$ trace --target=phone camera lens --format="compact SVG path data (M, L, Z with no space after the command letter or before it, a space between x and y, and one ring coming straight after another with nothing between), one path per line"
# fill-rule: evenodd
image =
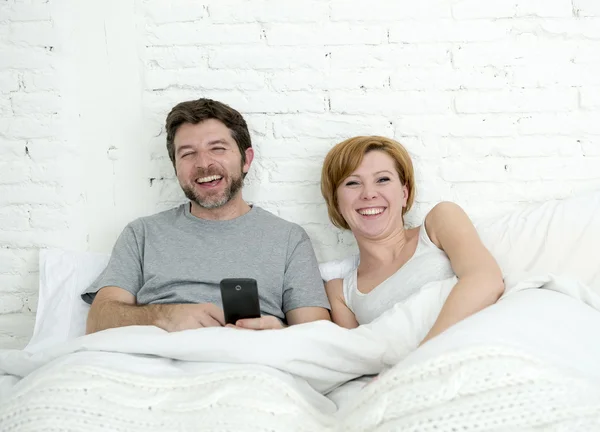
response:
M235 290L239 291L243 288L239 285L236 285L235 288Z

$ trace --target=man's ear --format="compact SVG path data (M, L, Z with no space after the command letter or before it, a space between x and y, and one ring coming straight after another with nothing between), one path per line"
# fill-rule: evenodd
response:
M242 169L244 173L248 173L249 170L254 157L254 152L252 147L251 147L245 150L245 157L246 159Z

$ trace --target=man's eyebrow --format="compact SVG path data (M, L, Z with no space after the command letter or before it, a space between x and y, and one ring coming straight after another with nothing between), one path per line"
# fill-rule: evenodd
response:
M214 145L218 144L227 145L231 145L228 142L222 139L217 139L219 140L214 140L209 142L208 145Z
M188 144L184 144L177 149L177 153L181 153L182 150L192 149L194 147Z

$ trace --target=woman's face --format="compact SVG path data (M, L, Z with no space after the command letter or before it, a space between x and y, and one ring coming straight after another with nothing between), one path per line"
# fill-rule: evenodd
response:
M401 184L394 160L384 151L374 150L367 153L359 167L341 183L337 190L339 211L347 222L354 235L374 239L382 237L399 227L403 226L402 211L406 205L408 197L408 190L406 186Z

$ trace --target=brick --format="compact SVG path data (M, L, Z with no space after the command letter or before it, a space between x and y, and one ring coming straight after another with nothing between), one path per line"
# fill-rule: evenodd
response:
M227 1L212 2L208 7L209 15L212 22L219 23L245 23L262 22L266 23L279 22L322 22L328 20L329 8L327 3L320 0L308 0L300 2L292 0L262 0L250 2L243 0L238 0L234 1L226 0Z
M281 70L273 71L269 80L271 88L278 91L317 90L323 90L382 89L389 86L389 72L385 70L375 69L362 69L358 70L348 69L335 69L327 71L321 71L309 69L304 70Z
M548 18L572 18L573 14L573 6L571 0L518 0L516 4L517 6L517 16L530 16Z
M0 274L15 273L21 273L19 272L24 266L24 260L12 249L0 248ZM2 285L0 282L0 288Z
M0 315L5 314L20 312L23 308L23 301L21 297L17 294L13 293L0 293Z
M331 53L331 69L346 69L367 68L393 70L399 67L421 67L446 65L450 65L451 52L450 47L428 44L400 45L396 44L391 45L367 46L342 47L332 47L327 51Z
M354 114L379 114L383 115L429 113L432 114L450 112L452 105L452 94L448 92L429 92L425 91L417 92L382 92L373 91L368 93L348 92L330 92L331 106L331 111L335 113Z
M9 117L13 115L12 106L11 101L9 97L4 97L6 98L0 98L0 117Z
M49 186L37 183L37 184L18 185L14 186L6 185L0 186L0 206L9 205L21 205L33 203L40 204L57 204L63 201L56 187L54 186Z
M50 137L56 135L59 129L59 123L58 118L51 116L45 116L39 115L37 116L23 116L7 118L0 118L0 135L4 134L8 138L13 140L17 139L42 138Z
M42 47L32 47L24 48L10 45L12 46L0 46L0 71L11 69L41 69L51 67L54 61L52 53L49 50Z
M60 230L69 228L71 223L68 223L76 217L72 210L65 208L39 207L34 207L30 213L30 223L32 228L37 229Z
M479 67L456 69L449 64L444 66L421 68L410 67L396 68L391 74L390 81L392 90L447 90L470 89L502 89L510 86L511 78L509 72L495 67Z
M600 113L597 111L580 111L582 112L559 113L534 113L521 117L518 122L518 132L521 134L533 135L546 134L550 135L555 134L559 135L572 134L600 134L600 124L597 120Z
M330 138L294 137L289 138L281 139L266 138L260 141L257 146L262 154L268 155L269 159L275 160L280 159L286 160L296 158L319 158L322 160L331 147L337 142Z
M0 72L0 93L6 93L19 90L19 85L18 74L14 71L4 71Z
M149 42L155 46L186 45L214 45L237 44L257 44L261 42L261 27L257 24L217 24L217 25L193 22L187 23L188 22L180 23L164 24L150 28L147 32Z
M153 22L157 24L176 22L183 22L205 20L208 16L208 12L207 7L200 4L196 1L186 0L173 0L166 2L163 0L152 0L142 2L143 11L148 18Z
M484 160L469 160L461 159L459 160L447 159L442 162L441 169L441 178L446 181L453 182L504 181L509 178L506 160L502 158L487 158Z
M490 18L508 18L516 16L516 2L501 2L485 3L474 0L461 0L456 2L452 6L452 14L454 18L458 20Z
M26 141L12 141L0 139L0 160L5 161L21 161L26 155Z
M469 19L492 18L507 18L523 16L552 17L572 17L572 6L570 0L519 0L511 2L501 2L485 3L474 0L462 0L452 4L452 11L454 18L460 20Z
M30 177L30 172L29 165L25 161L20 163L16 162L0 162L0 184L6 185L10 184L21 183L27 181Z
M384 118L378 117L352 116L343 116L339 115L329 116L317 115L319 116L299 115L285 115L283 116L278 116L273 120L274 134L275 138L295 138L307 136L317 138L329 138L341 140L351 136L362 135L380 135L384 134L391 135L393 132L393 128L390 122Z
M573 0L573 8L576 12L578 17L600 17L600 4L595 0Z
M587 65L568 63L555 68L549 68L545 65L541 65L537 66L533 65L514 67L510 68L512 85L516 87L551 87L555 86L562 87L600 86L600 64L585 64Z
M318 185L314 183L310 185L298 184L272 183L266 183L264 184L253 184L244 187L243 194L244 198L251 202L293 203L300 204L320 203L323 199Z
M229 70L218 70L194 69L190 68L181 70L173 70L153 69L146 72L146 85L150 90L176 88L227 90L235 89L244 90L260 90L266 88L266 79L265 74L258 71L248 70L241 71Z
M600 87L586 87L579 90L581 99L581 107L587 109L591 108L592 109L600 109Z
M511 178L517 180L575 180L600 179L600 157L575 157L571 158L559 157L548 157L547 158L515 159L507 162L509 169Z
M492 66L498 67L509 66L534 66L546 68L570 63L579 55L580 60L585 60L583 49L576 50L577 47L567 41L551 40L543 40L531 35L524 35L498 42L478 43L466 43L455 46L453 50L453 63L455 67Z
M31 229L27 231L0 231L0 243L11 248L40 248L44 247L57 248L68 248L73 236L72 230L65 229L61 230L51 230L51 231L39 229L35 230Z
M13 206L9 205L0 207L0 226L4 230L24 230L30 228L29 221L29 212L25 206Z
M326 64L326 55L327 51L323 48L267 47L254 46L245 48L237 47L228 47L211 50L209 56L209 66L214 69L253 69L257 70L272 69L294 69L301 68L323 70Z
M572 59L573 62L577 64L589 64L598 65L599 60L600 46L600 41L586 41L588 42L571 41L571 47L575 54Z
M421 43L440 42L444 43L451 42L474 42L493 41L500 40L508 36L511 29L510 22L506 21L488 20L476 20L463 22L452 20L421 20L417 21L409 21L405 22L400 25L391 26L389 30L389 43Z
M380 26L367 26L351 25L347 23L333 23L331 24L271 24L266 27L266 40L269 45L278 46L315 45L319 46L328 45L352 45L363 44L370 45L381 44L387 41L387 29Z
M415 135L432 134L440 136L469 137L499 137L510 136L516 134L519 128L519 123L522 118L516 115L497 114L479 115L474 114L470 115L430 115L404 115L400 116L394 121L397 135Z
M582 139L581 142L583 154L585 156L600 156L600 137L589 137L591 138Z
M366 2L359 0L335 0L331 2L331 21L374 21L378 22L385 21L399 21L410 20L416 18L451 18L451 11L449 2L442 0L424 0L417 2L405 0L390 1L384 0L377 0Z
M51 13L50 6L52 5L48 2L39 2L35 4L31 4L30 2L24 2L6 3L7 4L0 5L0 17L7 17L9 21L15 22L16 21L42 21L51 19Z
M59 74L54 70L35 70L31 71L29 70L23 72L23 79L24 89L27 91L31 91L35 92L59 90L61 86Z
M10 30L9 41L18 44L24 43L33 46L55 46L57 42L56 33L52 21L33 21L29 22L13 22L10 26Z
M26 146L27 146L28 156L31 160L37 163L46 163L49 161L57 159L63 159L71 163L76 164L74 159L77 155L77 149L69 145L65 142L52 139L34 139L32 140L28 140Z
M190 46L164 47L148 46L145 51L146 61L150 69L162 68L163 69L172 69L191 68L206 67L208 64L208 49L204 47Z
M289 205L279 208L279 216L287 220L292 221L301 225L314 223L321 224L328 222L327 210L325 204L307 204L303 205Z
M77 183L82 174L79 167L80 160L66 154L64 154L59 158L36 163L31 166L31 179L35 182L41 182L49 185L51 184L66 185L70 183L75 184Z
M36 293L38 290L38 285L39 275L37 272L33 274L0 274L0 292L5 293L13 293L19 295L24 296Z
M507 90L485 91L464 91L456 93L455 103L457 113L492 113L521 112L568 111L576 109L578 104L578 95L576 89L528 89L526 90Z
M547 156L556 156L567 157L579 155L581 154L580 140L575 137L551 136L528 136L522 137L488 138L484 139L480 138L439 138L440 145L447 148L448 155L452 157L486 157L491 156L517 158L524 157Z
M577 38L600 39L600 18L594 17L585 18L558 20L546 20L540 23L536 22L535 26L540 26L544 32L553 36L558 36L568 38Z
M33 114L37 114L48 115L60 113L62 103L60 95L48 92L36 92L34 93L16 93L11 96L14 115L19 116L25 116Z
M292 183L296 182L311 183L319 183L321 174L322 165L322 161L317 161L305 160L290 162L282 161L276 164L269 173L270 180L273 182L281 182Z

